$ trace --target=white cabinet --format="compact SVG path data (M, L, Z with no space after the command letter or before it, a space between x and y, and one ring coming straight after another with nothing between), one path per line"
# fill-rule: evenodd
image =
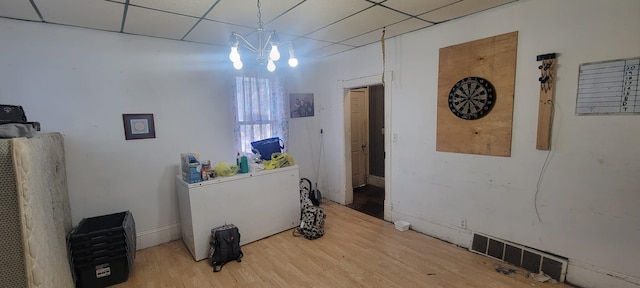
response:
M176 175L176 189L178 197L183 240L196 261L204 259L208 257L210 234L212 228L226 224L233 224L237 226L241 235L241 245L246 244L270 236L289 229L298 225L300 217L299 186L299 174L298 165L271 170L258 171L227 177L221 177L198 183L188 184L182 180L181 175Z

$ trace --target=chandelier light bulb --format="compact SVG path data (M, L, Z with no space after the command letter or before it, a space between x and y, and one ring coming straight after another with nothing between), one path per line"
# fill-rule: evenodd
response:
M272 48L269 55L269 58L274 61L278 61L280 59L280 55L277 44L273 43L271 44Z
M292 67L296 67L298 64L298 59L294 57L290 57L290 59L288 61L289 66Z
M240 59L240 55L238 51L238 47L236 46L232 46L231 49L231 51L229 55L229 59L234 63L242 61Z
M276 70L276 66L274 62L279 60L282 56L279 50L279 46L288 43L289 54L289 58L288 62L291 67L296 67L298 64L298 60L293 54L293 43L289 41L280 42L275 30L269 31L265 31L261 15L261 1L257 0L258 14L258 25L256 30L254 32L257 34L258 44L253 44L246 39L243 35L233 32L232 32L229 42L230 48L229 58L232 63L233 61L233 67L238 70L242 69L243 65L239 51L239 46L242 45L245 49L256 54L256 62L262 65L268 60L267 69L268 71L272 72ZM270 45L270 51L266 50Z
M267 70L270 72L274 72L276 69L275 63L270 59L268 62L267 66Z
M240 61L237 61L233 62L233 67L237 70L239 70L243 68L243 63Z

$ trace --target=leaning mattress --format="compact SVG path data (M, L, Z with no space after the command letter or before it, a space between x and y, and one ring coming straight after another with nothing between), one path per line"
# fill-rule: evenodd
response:
M33 138L19 138L11 139L13 164L13 169L15 173L15 183L19 213L21 235L6 235L2 237L21 237L24 254L24 263L27 287L43 288L48 287L74 287L68 261L65 237L72 227L67 188L63 139L61 133L40 134Z

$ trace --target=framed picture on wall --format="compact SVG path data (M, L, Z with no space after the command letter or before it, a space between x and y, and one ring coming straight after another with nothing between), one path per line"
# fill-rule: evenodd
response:
M125 135L126 140L131 140L151 138L155 138L155 130L154 119L153 114L122 114L124 127Z
M313 93L290 93L290 118L309 117L314 116L314 97Z

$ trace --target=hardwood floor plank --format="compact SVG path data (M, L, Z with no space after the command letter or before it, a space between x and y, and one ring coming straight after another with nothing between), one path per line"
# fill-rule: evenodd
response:
M291 230L242 246L244 257L240 263L234 261L226 264L221 272L213 273L211 265L206 260L195 262L181 240L163 244L137 252L134 267L127 282L114 286L123 288L134 287L192 287L196 288L223 287L424 287L446 288L487 287L495 288L532 287L571 287L563 284L540 283L526 277L526 271L484 256L478 255L456 246L411 230L404 232L397 231L392 224L332 202L323 202L327 215L324 237L312 241L299 237L294 237ZM494 271L498 266L516 269L518 273L507 275Z

